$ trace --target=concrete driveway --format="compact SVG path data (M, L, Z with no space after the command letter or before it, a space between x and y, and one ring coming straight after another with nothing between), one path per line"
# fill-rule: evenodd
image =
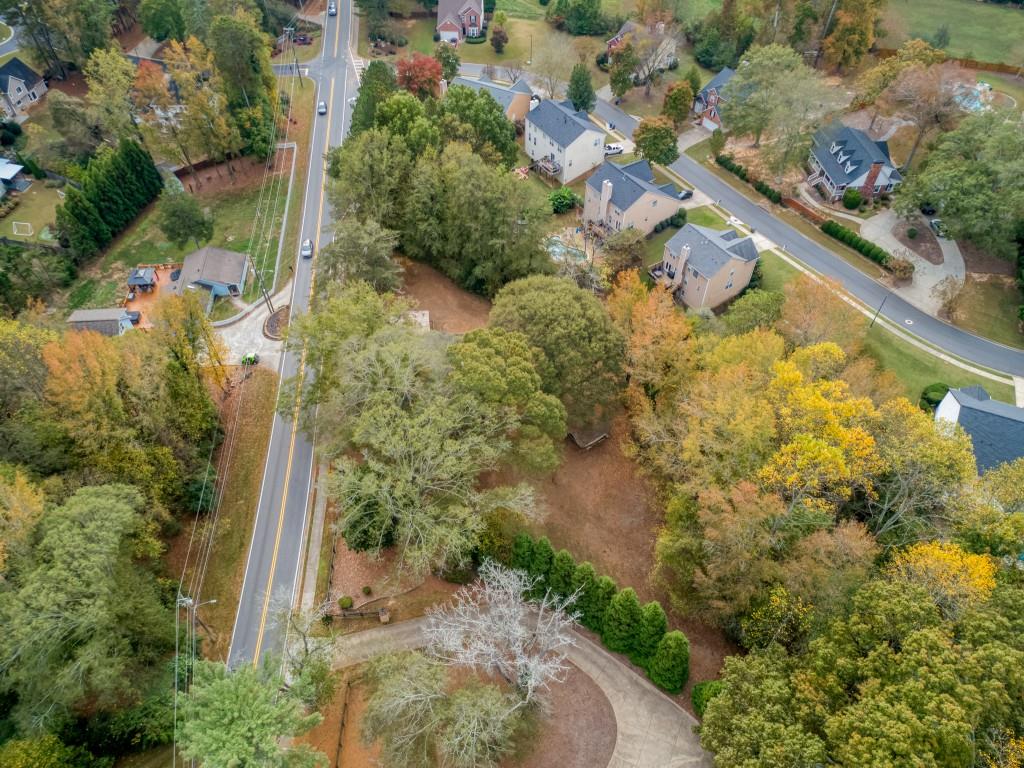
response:
M575 645L569 653L569 660L597 683L611 704L616 720L616 744L607 768L679 768L690 767L710 768L713 764L710 754L703 750L693 730L696 720L649 682L593 641L575 632ZM425 642L423 631L426 619L421 618L337 637L333 666L341 668L362 662L382 653L420 648Z

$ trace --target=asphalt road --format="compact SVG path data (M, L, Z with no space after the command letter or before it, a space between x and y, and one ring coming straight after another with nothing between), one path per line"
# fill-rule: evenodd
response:
M840 282L846 290L866 305L875 308L881 307L881 315L910 333L955 356L988 368L1018 376L1024 376L1024 351L1011 348L966 332L921 311L829 250L808 238L786 222L777 218L751 201L702 165L684 154L669 167L700 190L720 202L723 207L742 221L780 246L797 259L815 271ZM630 138L638 122L614 105L599 99L593 113L606 122L612 122L621 133Z
M313 442L292 416L275 415L257 512L228 659L229 667L258 662L265 656L280 655L284 647L284 619L293 603L300 580L314 462ZM341 143L348 127L350 109L346 101L354 95L359 85L350 55L349 37L351 33L352 5L349 0L338 3L339 16L325 18L323 55L317 60L301 65L316 85L316 100L328 103L328 115L316 116L311 138L309 174L303 200L301 240L310 237L321 247L331 239L329 206L325 193L326 167L325 156L328 148ZM295 253L291 305L291 316L308 311L315 261L302 259ZM283 354L278 373L283 380L305 370L301 357L289 352ZM289 68L277 66L279 73Z

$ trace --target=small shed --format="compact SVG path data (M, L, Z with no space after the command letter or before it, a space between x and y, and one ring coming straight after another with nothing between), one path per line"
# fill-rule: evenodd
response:
M78 331L92 331L107 336L120 336L133 327L133 314L122 307L110 307L112 308L89 309L74 310L66 321L72 329Z
M144 268L138 267L132 269L129 275L127 282L129 290L133 292L139 291L147 293L155 289L158 278L155 268L149 267Z

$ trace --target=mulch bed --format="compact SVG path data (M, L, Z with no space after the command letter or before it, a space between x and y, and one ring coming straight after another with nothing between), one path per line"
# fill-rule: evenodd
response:
M1000 258L987 253L969 241L957 241L964 259L967 272L978 274L992 274L1008 276L1014 276L1014 265L1012 261Z
M939 244L929 227L918 222L910 221L910 222L900 219L893 229L893 234L904 247L933 264L939 265L944 263L944 258ZM917 232L916 238L912 239L906 233L911 228L915 228Z
M282 339L288 326L289 314L290 305L284 305L271 314L264 323L263 331L265 336L273 340L278 340Z

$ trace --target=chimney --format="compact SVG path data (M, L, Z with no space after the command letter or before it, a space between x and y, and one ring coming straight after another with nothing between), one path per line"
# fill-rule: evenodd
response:
M529 110L533 111L540 103L540 98L535 94L531 96L529 106Z
M613 183L609 180L603 180L601 188L601 193L599 213L599 217L603 222L607 220L613 191Z
M678 287L682 285L686 266L690 253L690 245L684 244L681 248L679 254L672 257L672 263L674 274L668 285L669 289L674 292Z
M874 189L875 183L882 169L883 162L879 161L873 163L868 173L864 184L861 189L862 196L866 199L871 199L874 195Z

